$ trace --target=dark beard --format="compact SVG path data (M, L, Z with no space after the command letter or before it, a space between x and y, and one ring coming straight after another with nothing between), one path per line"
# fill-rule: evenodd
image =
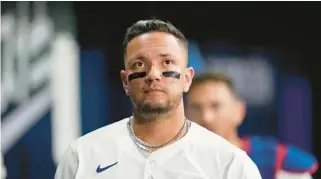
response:
M153 107L153 106L149 104L145 104L139 105L137 107L137 112L145 116L153 116L163 114L165 114L172 110L172 106L168 103L164 106L160 107Z
M170 100L165 103L166 104L160 105L152 105L154 104L144 102L140 103L135 103L135 101L132 97L130 98L134 107L134 112L142 117L142 119L147 119L140 122L150 122L157 118L158 116L166 114L170 112L180 104L180 100L182 99L182 94L178 96L177 95L176 99Z

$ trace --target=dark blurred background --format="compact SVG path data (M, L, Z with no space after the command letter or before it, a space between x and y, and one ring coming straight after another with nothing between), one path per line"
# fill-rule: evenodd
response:
M53 39L61 32L67 32L71 34L79 48L79 82L81 135L112 122L117 121L131 114L131 105L128 97L124 94L120 80L119 73L123 66L123 55L122 42L126 29L137 20L155 18L169 21L182 31L195 47L192 51L197 55L190 60L191 65L200 63L215 64L220 62L210 59L229 58L238 57L240 62L244 59L250 58L265 59L270 67L265 74L270 74L269 78L255 78L247 80L248 85L254 86L265 79L269 79L271 99L267 99L264 104L249 101L249 111L245 122L240 131L243 134L255 134L276 136L284 142L292 143L316 155L321 160L321 147L317 145L319 143L320 129L319 120L321 116L320 94L321 86L320 80L321 38L321 7L319 2L72 2L50 2L46 6L50 16L56 25ZM8 178L53 178L55 164L51 158L53 147L50 141L53 135L51 124L51 107L48 111L44 113L40 121L33 124L7 148L2 147ZM3 2L1 8L3 16L8 10L17 8L15 2ZM2 135L5 130L3 124L9 114L8 110L2 113ZM19 105L15 104L10 108L13 112ZM317 172L314 178L321 178L321 173ZM244 68L244 73L251 74L248 68ZM35 155L41 151L41 159ZM201 65L197 67L197 71L203 69Z

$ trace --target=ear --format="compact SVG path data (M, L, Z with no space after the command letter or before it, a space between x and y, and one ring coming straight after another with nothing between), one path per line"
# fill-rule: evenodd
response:
M128 81L127 76L127 72L125 70L121 70L120 73L120 75L123 87L125 91L126 95L129 95Z
M193 68L191 67L189 67L185 69L184 76L184 81L185 79L184 84L184 92L188 92L189 89L191 85L193 77L194 77L194 73L195 73Z
M245 118L246 114L246 104L244 100L238 99L237 98L236 105L236 114L237 114L236 118L237 122L236 120L238 126L240 126L243 122Z

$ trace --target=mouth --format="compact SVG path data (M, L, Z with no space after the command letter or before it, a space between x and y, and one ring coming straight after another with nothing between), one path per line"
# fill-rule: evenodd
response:
M164 93L164 91L159 89L147 89L149 90L144 90L144 93L148 94L151 93L161 93L159 92Z

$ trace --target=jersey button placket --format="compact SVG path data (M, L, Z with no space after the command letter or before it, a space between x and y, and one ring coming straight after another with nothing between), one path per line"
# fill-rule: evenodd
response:
M154 179L153 174L153 170L155 169L156 161L151 159L152 160L148 160L146 163L145 168L145 177L143 178L148 179Z
M150 160L149 163L151 169L155 169L156 163L156 161L154 160Z

